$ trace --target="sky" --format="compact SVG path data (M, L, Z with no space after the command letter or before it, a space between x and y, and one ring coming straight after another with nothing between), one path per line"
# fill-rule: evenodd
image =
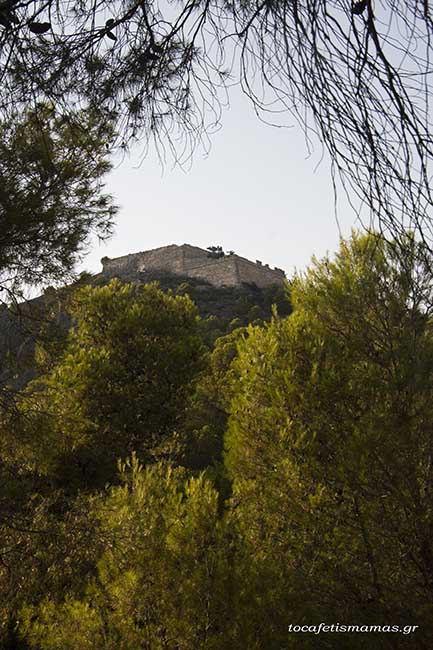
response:
M113 237L104 245L92 240L90 252L77 269L97 272L101 270L100 258L104 256L115 257L167 245L186 243L204 248L216 244L254 261L258 260L284 269L289 277L297 270L302 271L308 264L313 254L320 257L338 248L339 235L348 236L352 227L356 227L356 216L341 193L338 200L337 224L329 165L325 158L320 164L322 153L320 144L309 157L303 133L298 125L288 128L274 128L259 121L247 99L233 88L229 107L223 114L221 129L212 136L210 153L196 150L191 168L186 170L167 164L163 169L154 151L141 161L141 149L137 148L130 158L117 163L107 179L106 190L113 194L120 208Z

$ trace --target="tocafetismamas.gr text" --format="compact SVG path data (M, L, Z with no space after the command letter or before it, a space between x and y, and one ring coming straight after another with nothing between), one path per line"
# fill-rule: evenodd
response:
M373 632L380 633L398 633L407 635L412 633L420 626L416 625L407 625L403 626L395 625L352 625L336 623L337 624L331 624L319 623L321 624L307 625L302 625L290 624L288 627L288 633L308 633L317 634L333 632L340 633L369 633Z

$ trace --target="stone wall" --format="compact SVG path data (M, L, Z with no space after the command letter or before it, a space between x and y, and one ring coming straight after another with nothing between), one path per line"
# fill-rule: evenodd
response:
M106 257L101 260L103 267L103 273L106 275L127 275L130 273L144 272L147 270L153 271L160 270L165 270L173 273L182 274L183 270L183 252L181 247L175 245L171 245L151 250L128 255L112 259Z
M181 248L183 252L183 268L184 272L195 269L201 266L207 266L216 261L209 257L208 251L192 246L185 244L179 248Z
M210 257L208 251L185 244L181 246L172 245L112 259L106 257L101 260L104 275L126 277L138 273L142 273L160 271L188 277L204 279L215 286L238 286L243 283L254 284L261 288L275 284L283 285L285 281L285 273L279 269L272 269L258 261L256 263L234 254L219 258L215 257Z
M106 257L102 257L101 261L103 268L102 274L110 276L119 274L122 275L137 272L137 267L138 259L136 254L132 254L113 259Z
M255 284L261 288L275 284L280 285L285 285L285 275L283 271L278 269L272 269L267 266L260 263L255 263L243 258L236 256L236 260L238 272L238 276L241 282L251 284Z
M171 273L178 274L183 274L183 252L181 247L174 245L139 253L138 271L142 272L160 270L165 270Z
M218 287L227 286L236 286L240 284L237 269L236 260L233 255L228 257L208 260L208 263L191 268L184 273L190 277L199 278L206 280L213 285Z

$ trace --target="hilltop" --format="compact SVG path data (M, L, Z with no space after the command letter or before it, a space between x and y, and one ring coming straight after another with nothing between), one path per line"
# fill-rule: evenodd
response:
M203 280L216 287L221 287L251 285L263 288L271 286L285 286L285 274L283 270L276 267L272 268L258 260L253 262L230 251L225 254L220 246L210 247L206 250L188 244L178 245L174 244L142 252L131 254L113 259L106 257L102 258L103 275L109 277L115 276L124 279L128 279L139 274L143 281L153 273L176 275L180 277Z
M217 246L212 252L185 244L181 246L172 245L111 259L105 257L101 261L103 271L95 275L83 273L74 284L56 289L50 287L40 296L25 303L3 309L0 315L0 352L2 363L0 380L21 388L33 375L35 340L60 346L71 324L68 308L69 299L77 289L86 285L103 286L116 277L123 282L142 283L157 282L161 289L179 294L188 294L196 305L207 329L206 339L211 346L216 338L238 327L270 320L274 304L281 316L287 315L291 310L284 270L272 269L258 260L254 263L231 252L225 255Z

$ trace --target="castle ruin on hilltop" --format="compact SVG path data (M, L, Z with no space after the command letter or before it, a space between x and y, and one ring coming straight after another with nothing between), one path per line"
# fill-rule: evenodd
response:
M147 274L163 273L204 280L217 287L228 286L241 286L245 284L253 284L261 288L273 285L285 285L285 272L278 268L272 268L258 260L254 263L247 259L233 253L226 254L222 253L216 254L188 244L181 245L171 245L112 259L105 257L101 260L103 267L103 275L110 277L128 278L138 274Z

